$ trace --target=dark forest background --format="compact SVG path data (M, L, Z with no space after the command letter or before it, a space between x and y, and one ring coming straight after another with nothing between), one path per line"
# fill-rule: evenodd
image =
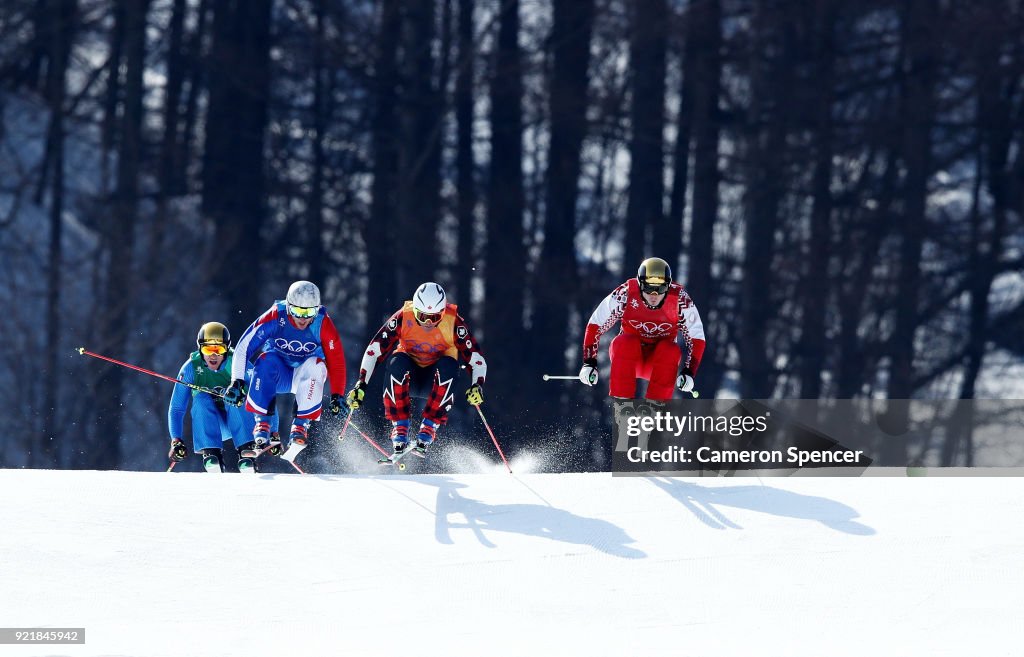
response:
M607 467L606 377L595 391L573 383L542 383L541 374L578 372L582 331L592 308L647 255L667 258L703 314L709 347L696 383L704 397L963 398L1012 395L1024 369L1024 5L1016 0L121 0L8 0L0 8L0 294L6 312L0 383L8 412L0 466L156 469L165 466L167 383L77 355L78 345L174 376L203 321L224 321L236 336L298 277L316 281L344 336L351 382L370 333L425 279L443 283L482 342L490 367L484 409L509 453L537 444L583 445L582 468ZM969 436L947 436L942 462L971 463ZM486 441L486 433L462 405L451 430Z

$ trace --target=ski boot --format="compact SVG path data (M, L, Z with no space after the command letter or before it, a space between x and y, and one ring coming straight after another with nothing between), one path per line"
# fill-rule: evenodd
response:
M390 435L393 447L393 456L402 454L408 446L408 438L407 436L409 424L409 420L399 420L393 422L393 426Z
M409 442L407 437L409 424L409 419L394 421L390 435L392 442L393 451L391 455L378 459L378 463L397 466L399 470L405 470L405 463L399 463L406 453Z
M212 448L202 449L203 461L203 467L206 472L217 473L224 473L224 465L222 459L222 454L220 449Z
M279 434L276 432L271 433L270 424L264 417L257 415L255 425L253 431L254 443L257 453L268 452L273 456L277 456L281 454L281 443Z
M421 457L425 457L427 449L434 441L438 424L428 419L423 419L417 438L417 442L414 450L414 454Z
M287 461L293 462L300 452L306 448L308 440L308 431L310 423L310 419L302 419L296 418L291 426L288 449L280 456Z
M238 447L239 456L238 467L240 473L257 473L256 460L258 452L254 441L250 441Z
M270 435L269 449L266 451L273 456L279 456L282 452L281 440L279 432L273 431Z

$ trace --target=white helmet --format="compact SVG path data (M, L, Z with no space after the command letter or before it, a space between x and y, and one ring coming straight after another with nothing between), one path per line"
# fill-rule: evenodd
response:
M311 282L302 280L295 282L289 287L286 298L289 312L294 316L301 318L305 318L314 317L320 305L320 292L317 286Z
M435 323L440 321L440 315L446 309L447 299L445 291L439 284L432 282L426 282L419 286L413 296L413 310L417 320L423 323Z

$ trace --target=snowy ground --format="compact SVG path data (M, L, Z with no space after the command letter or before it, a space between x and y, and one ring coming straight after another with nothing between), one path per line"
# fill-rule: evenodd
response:
M0 646L0 655L236 656L355 655L711 655L813 657L844 655L1020 655L1024 641L1024 522L1024 496L1019 478L683 479L614 478L607 474L492 474L359 476L234 475L0 470L2 627L86 627L85 646Z

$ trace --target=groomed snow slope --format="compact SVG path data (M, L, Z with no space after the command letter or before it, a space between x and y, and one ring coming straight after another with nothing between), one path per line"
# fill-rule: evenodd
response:
M303 655L711 655L811 657L845 655L1019 655L1024 643L1024 499L1018 479L951 478L775 479L616 479L606 474L340 476L230 475L0 470L2 627L86 627L85 646L0 646L0 655L63 655L288 657Z

